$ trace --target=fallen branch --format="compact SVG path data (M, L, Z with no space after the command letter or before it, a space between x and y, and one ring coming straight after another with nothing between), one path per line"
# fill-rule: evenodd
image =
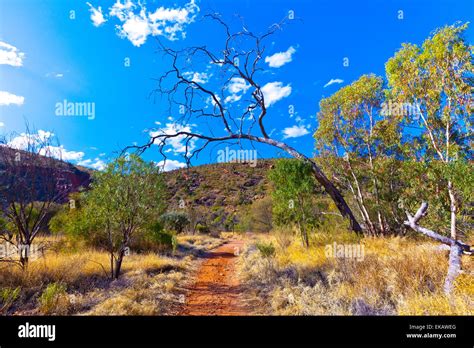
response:
M444 289L445 294L449 295L452 291L454 286L454 282L461 270L461 255L463 254L472 255L472 250L470 246L458 240L443 236L431 230L418 225L419 221L425 216L428 208L428 203L423 202L414 216L407 212L406 213L408 220L403 223L414 230L440 242L449 245L450 247L449 261L448 272L445 280Z

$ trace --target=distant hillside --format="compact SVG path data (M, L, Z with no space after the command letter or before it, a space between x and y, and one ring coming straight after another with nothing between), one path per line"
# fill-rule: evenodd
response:
M0 158L0 186L6 186L11 179L7 173L12 173L16 172L21 174L27 172L32 173L28 180L41 180L41 173L46 172L40 169L53 166L61 172L58 176L62 180L56 184L57 192L53 193L58 195L60 191L69 193L78 191L81 187L86 188L90 185L92 170L84 167L78 166L62 161L48 157L45 157L6 147L2 147ZM15 157L19 155L29 158L23 165L23 169L21 159L15 166L15 170L7 170L8 163L14 163ZM39 197L35 197L35 200L40 201L44 200L43 193L39 192ZM67 201L67 194L60 194L63 202ZM38 169L32 170L29 166L33 165Z
M220 163L180 169L164 173L168 194L166 198L168 205L168 211L182 211L189 215L194 225L198 223L216 229L228 229L229 225L235 225L242 222L242 216L247 215L254 202L261 200L268 195L269 185L267 178L267 172L272 166L274 160L260 160L254 168L248 163ZM39 167L54 165L62 171L62 177L67 178L59 185L68 185L68 192L77 192L81 187L87 189L91 181L93 170L54 159L37 156L38 160L33 161ZM5 161L10 161L18 150L9 149L6 154L7 158L0 156L0 185L5 185L9 179L4 175ZM63 202L68 201L65 195ZM43 197L37 197L40 202Z
M225 229L226 223L240 223L241 213L249 209L253 202L260 200L268 195L269 185L267 178L267 172L272 166L274 160L263 160L258 162L255 167L251 167L249 163L223 163L204 165L187 169L180 169L165 173L165 179L169 193L169 210L184 211L191 215L198 222L218 228Z

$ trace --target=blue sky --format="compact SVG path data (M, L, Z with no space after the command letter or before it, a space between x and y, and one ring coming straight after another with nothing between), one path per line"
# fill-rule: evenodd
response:
M177 114L170 114L160 98L149 98L156 85L154 80L170 68L169 62L156 52L157 46L155 38L175 49L198 45L207 45L212 48L221 47L222 34L215 25L200 20L204 14L218 12L233 25L239 24L235 14L242 16L247 27L254 32L261 32L293 11L298 20L292 21L267 41L263 71L258 78L268 93L267 100L273 100L266 115L266 127L275 139L284 140L309 156L314 152L312 134L317 126L315 117L320 99L367 73L383 75L385 63L404 42L420 44L435 28L458 21L467 22L473 17L473 0L443 1L428 0L346 1L277 0L259 1L202 0L162 1L113 0L109 1L51 0L0 0L0 133L24 132L25 120L43 136L53 133L60 139L62 157L74 163L100 168L124 146L145 143L153 127L157 131L179 127L190 127L194 131L204 132L208 128L197 122L187 125L175 125ZM94 117L57 115L57 103L70 102L84 102L94 105ZM212 79L215 73L203 64L196 64L189 73L203 80L212 90L219 87ZM169 168L182 165L182 142L176 141L168 146ZM230 101L249 90L237 84L230 95L229 107L238 112L240 104ZM218 154L210 148L192 164L215 162ZM274 157L280 153L271 147L257 146L259 157ZM158 162L162 159L155 145L143 155L146 159ZM223 126L211 123L212 130L218 134L223 133ZM471 43L473 31L471 27L466 35ZM294 106L295 114L289 115L289 105Z

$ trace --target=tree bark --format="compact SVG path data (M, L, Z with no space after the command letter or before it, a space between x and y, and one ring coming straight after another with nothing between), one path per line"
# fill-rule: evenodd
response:
M405 221L405 225L409 226L416 231L432 238L444 244L450 245L450 249L448 271L444 285L444 291L446 295L450 295L452 292L456 278L459 274L461 270L461 256L464 252L468 254L472 255L472 251L470 246L458 240L443 236L433 231L418 225L419 220L425 215L429 205L424 201L414 217L407 212L408 221Z
M317 181L321 184L332 199L343 217L349 219L351 230L359 234L363 234L363 231L352 211L346 202L342 194L326 176L316 163L309 158L288 145L270 138L262 138L251 136L241 137L251 140L271 145L280 148L295 158L309 162L311 165L313 173Z
M336 205L339 211L343 217L349 219L350 225L351 230L362 235L363 231L357 220L353 214L352 210L350 209L343 196L340 192L328 178L324 174L316 164L312 161L310 161L312 166L314 175L317 180L324 188Z
M29 257L30 251L31 242L29 243L24 243L26 244L19 243L17 247L19 248L20 258L20 263L22 270L23 270L27 269L29 261Z
M122 249L119 254L116 260L115 261L114 278L114 279L118 279L120 275L122 263L123 262L124 250Z
M448 192L450 200L450 215L451 219L450 230L451 238L455 240L457 239L456 225L456 221L457 205L456 198L454 192L453 185L451 181L448 181Z
M453 244L450 249L449 260L448 272L445 281L444 287L444 291L446 294L450 294L454 288L455 281L461 270L461 260L462 250L461 246L457 244Z

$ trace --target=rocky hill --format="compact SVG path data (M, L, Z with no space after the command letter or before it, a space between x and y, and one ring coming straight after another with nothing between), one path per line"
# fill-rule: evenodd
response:
M242 216L247 216L254 203L262 200L268 196L269 186L267 178L267 172L272 166L273 160L262 160L252 166L252 163L218 163L180 169L164 173L168 193L166 198L168 205L168 211L180 211L186 213L191 218L193 225L199 224L214 229L229 229L242 222ZM42 168L54 166L60 173L61 181L58 185L56 195L61 190L62 202L67 202L67 193L78 191L81 187L87 189L90 183L93 170L50 158L28 154L30 159L25 166L24 171L31 171L31 164L39 168L34 171L35 180L41 180L40 176L45 172ZM6 186L12 178L8 178L6 167L13 160L18 151L4 148L0 157L0 185ZM21 175L21 166L13 171L9 171L10 175ZM40 201L46 197L35 197ZM64 187L68 187L65 195ZM20 151L23 156L27 154Z
M243 213L249 211L254 203L262 200L269 195L269 183L267 179L267 172L272 166L273 160L261 160L253 167L248 163L221 163L205 165L190 168L180 169L165 173L165 179L168 189L169 210L186 212L195 223L205 224L210 227L221 229L227 229L242 222Z
M23 187L28 191L29 185L34 185L35 189L30 191L28 198L38 201L44 201L47 195L50 197L59 197L58 203L67 201L69 193L78 191L81 188L87 188L91 180L91 170L49 157L45 157L3 146L0 149L0 187L7 191L3 193L10 193L18 195L19 193L9 192L9 186L18 190ZM24 185L19 184L19 180L25 181ZM51 175L54 175L56 182L51 179Z

